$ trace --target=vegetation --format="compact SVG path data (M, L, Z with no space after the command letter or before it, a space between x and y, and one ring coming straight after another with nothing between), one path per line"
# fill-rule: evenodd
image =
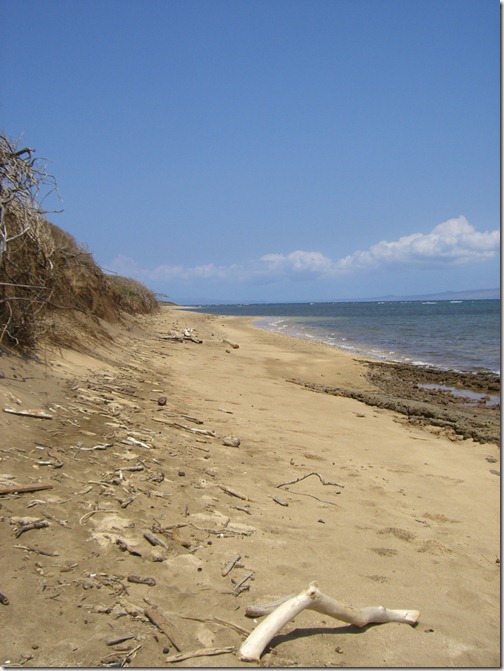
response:
M34 158L34 149L20 148L5 136L0 135L0 346L25 352L34 350L42 339L62 345L72 345L72 329L68 326L85 327L89 335L99 331L100 320L111 322L120 320L123 313L133 314L154 312L158 304L153 292L134 280L105 274L94 261L91 254L80 246L71 235L48 221L40 204L48 191L57 189L56 181L46 171L41 159Z

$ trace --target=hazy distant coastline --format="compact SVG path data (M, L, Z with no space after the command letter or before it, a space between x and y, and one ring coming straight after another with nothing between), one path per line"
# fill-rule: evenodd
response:
M491 289L477 289L461 291L447 291L439 293L406 296L394 295L360 298L335 298L331 300L312 301L304 300L299 302L303 303L314 302L354 302L403 301L432 300L489 300L500 299L500 288L493 288ZM176 301L182 305L192 306L211 305L234 305L245 304L292 303L297 301L284 301L276 300L272 301L258 300L225 300L205 297L196 300L194 299L182 300Z

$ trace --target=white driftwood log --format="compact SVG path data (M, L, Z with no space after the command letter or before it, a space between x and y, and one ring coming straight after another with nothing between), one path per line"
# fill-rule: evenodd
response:
M314 610L351 624L362 627L370 623L402 622L412 625L416 623L421 615L417 610L395 610L387 609L382 606L359 608L344 605L320 592L316 582L311 582L308 588L280 603L277 602L270 607L264 607L248 610L248 614L256 615L270 613L254 630L243 643L239 651L239 656L242 661L259 661L261 654L269 643L284 625L305 609Z

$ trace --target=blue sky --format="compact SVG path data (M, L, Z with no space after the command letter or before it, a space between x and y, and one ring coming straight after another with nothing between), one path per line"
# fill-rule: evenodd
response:
M500 166L500 9L498 0L2 0L0 7L0 129L10 137L35 148L58 180L63 204L47 199L46 207L64 211L48 217L86 245L103 268L136 278L178 302L332 300L490 288L499 286Z

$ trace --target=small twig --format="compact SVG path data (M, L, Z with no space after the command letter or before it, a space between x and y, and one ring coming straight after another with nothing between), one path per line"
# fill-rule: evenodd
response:
M225 492L232 496L236 497L242 500L248 501L250 499L245 495L240 493L224 485L218 484L217 486Z
M116 539L116 544L119 548L120 550L124 552L125 551L134 556L137 556L142 557L141 553L129 547L129 546L126 542L119 538Z
M224 577L232 570L237 562L241 559L241 555L240 554L236 554L225 566L220 574Z
M142 471L144 470L144 466L139 464L139 465L128 467L120 467L113 470L121 472L124 471L134 472L137 471Z
M144 532L143 535L144 537L151 545L156 546L160 546L166 549L167 549L165 544L159 539L155 537L151 534L148 532Z
M174 663L185 660L199 657L212 656L231 653L235 651L235 646L230 646L222 648L205 648L190 652L171 656L165 658L165 662L170 663Z
M234 591L234 593L236 596L247 589L249 589L249 586L247 586L243 587L244 583L250 579L254 580L254 572L250 571L247 575L242 578L236 585Z
M13 547L17 549L21 549L27 551L33 552L42 555L46 556L55 557L59 556L59 552L56 551L54 552L47 551L41 550L37 548L33 548L28 546L18 545L14 545Z
M135 634L126 634L124 635L108 639L104 642L107 646L111 646L119 644L137 637L136 636Z
M292 481L284 483L276 486L279 488L299 482L313 475L317 476L322 484L323 485L332 485L344 488L344 485L336 482L327 481L317 472L312 472L308 474L300 477Z

